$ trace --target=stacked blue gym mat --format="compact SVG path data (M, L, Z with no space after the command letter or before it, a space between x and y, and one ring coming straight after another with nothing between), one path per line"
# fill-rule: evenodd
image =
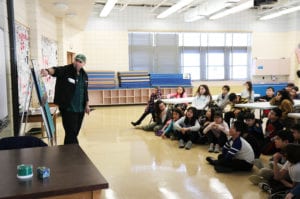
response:
M124 88L146 88L150 87L150 81L149 74L148 72L140 71L127 71L125 72L118 72L119 86L119 87Z
M115 72L113 71L90 71L88 72L87 72L89 80L88 85L88 89L92 90L103 89L107 89L116 88Z
M157 74L151 73L150 76L151 87L157 86L164 87L169 87L186 86L192 86L191 81L190 75L176 74Z

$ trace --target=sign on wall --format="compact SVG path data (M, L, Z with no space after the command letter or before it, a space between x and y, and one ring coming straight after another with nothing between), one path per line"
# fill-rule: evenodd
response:
M57 66L58 62L58 58L57 54L58 52L57 42L46 37L42 36L41 40L42 60L42 68L48 68L53 66ZM44 81L48 98L48 102L53 102L54 96L55 84L56 78L55 78L51 76L47 76L49 77L44 77Z
M30 71L30 63L29 65L30 55L29 34L29 28L26 27L16 22L15 24L16 44L17 63L18 77L18 84L19 104L19 108L28 107L28 104L24 104L26 103L26 97L29 95L29 88L28 90L29 85L31 72ZM27 101L27 103L29 103L29 101Z

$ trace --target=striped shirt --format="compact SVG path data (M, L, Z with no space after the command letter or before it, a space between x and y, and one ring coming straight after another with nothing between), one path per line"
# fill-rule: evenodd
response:
M240 137L239 137L234 140L231 138L229 138L225 145L224 145L222 153L223 153L226 159L235 159L244 160L252 164L254 161L254 154L253 150L251 146L244 138Z

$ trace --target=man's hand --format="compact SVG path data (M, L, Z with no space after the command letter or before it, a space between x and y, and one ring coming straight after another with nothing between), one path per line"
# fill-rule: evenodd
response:
M42 68L40 73L42 77L45 77L49 75L48 70L44 69L43 70Z
M89 105L86 105L85 109L85 113L89 115L90 111L90 109Z

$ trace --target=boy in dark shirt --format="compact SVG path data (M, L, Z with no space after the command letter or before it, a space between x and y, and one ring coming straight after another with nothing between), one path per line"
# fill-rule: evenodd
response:
M283 129L283 125L280 121L280 118L282 114L282 112L279 108L275 108L271 110L268 116L268 120L266 126L265 134L264 145L262 148L262 154L266 155L270 155L274 154L277 150L276 149L273 141L272 140L274 136L276 136L278 131Z

